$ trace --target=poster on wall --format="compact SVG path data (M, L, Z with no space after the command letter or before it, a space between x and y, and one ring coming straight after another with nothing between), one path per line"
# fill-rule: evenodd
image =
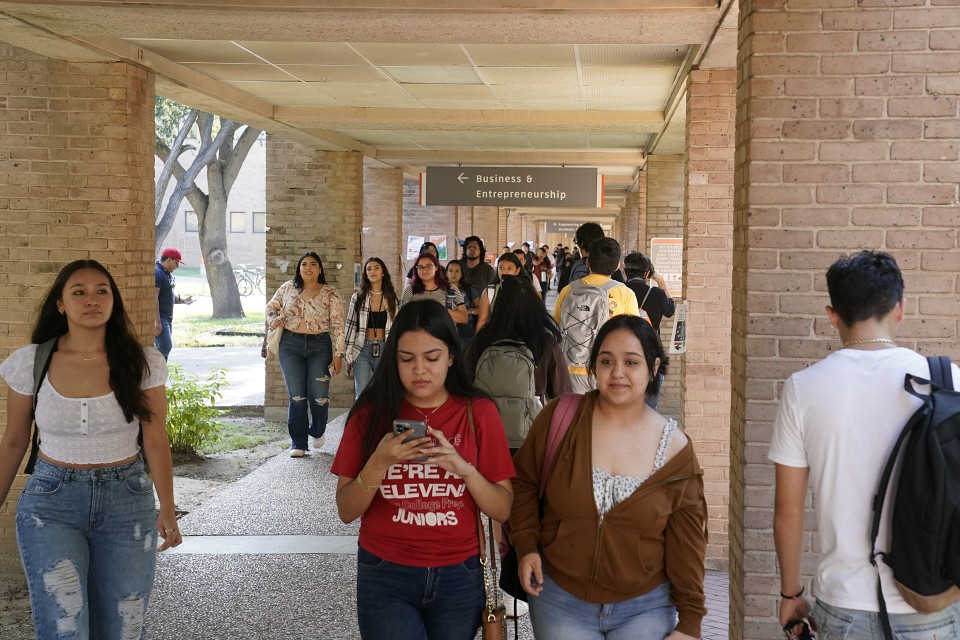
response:
M408 236L406 255L407 260L414 260L418 257L420 248L424 241L424 237L420 236Z
M445 262L448 258L447 245L447 235L431 235L429 240L435 244L438 250L439 255L438 257L441 262Z
M674 298L680 298L682 294L682 276L683 238L652 238L650 242L650 259L655 271L664 278L668 295Z
M689 309L689 301L685 301L677 305L674 317L673 328L668 353L672 355L686 353L687 349L686 331L687 317Z

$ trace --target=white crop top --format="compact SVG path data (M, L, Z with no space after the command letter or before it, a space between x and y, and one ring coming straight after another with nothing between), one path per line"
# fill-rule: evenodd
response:
M104 464L129 458L139 452L137 441L140 423L135 415L133 422L127 422L113 392L95 398L68 398L60 395L45 376L39 391L35 418L41 439L40 450L51 459L73 464ZM0 375L14 392L24 395L33 396L33 368L37 345L32 343L17 350L0 364ZM165 385L168 373L166 362L155 347L143 347L149 370L145 374L140 389L147 389Z

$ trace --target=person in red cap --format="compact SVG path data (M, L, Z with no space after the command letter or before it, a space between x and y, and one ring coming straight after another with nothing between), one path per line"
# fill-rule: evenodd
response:
M155 295L156 299L155 334L155 345L166 361L172 348L172 330L173 308L175 303L190 304L194 301L191 296L181 297L174 292L175 282L172 274L183 263L181 251L174 248L165 248L162 253L160 260L156 261L155 274Z

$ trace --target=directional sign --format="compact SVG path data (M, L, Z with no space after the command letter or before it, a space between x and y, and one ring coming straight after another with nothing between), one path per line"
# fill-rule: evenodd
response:
M594 168L524 167L438 167L428 166L425 173L421 175L421 206L441 205L516 207L523 206L562 208L603 207L603 176Z

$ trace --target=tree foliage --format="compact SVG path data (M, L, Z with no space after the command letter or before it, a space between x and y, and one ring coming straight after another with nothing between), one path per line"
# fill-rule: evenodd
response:
M201 251L213 302L213 317L243 317L240 297L227 249L226 234L228 197L249 151L260 135L260 130L161 98L157 96L155 154L164 164L156 183L156 254L160 251L172 227L184 197L189 202L197 218ZM206 171L207 193L196 184L201 171ZM163 205L172 180L174 187Z

